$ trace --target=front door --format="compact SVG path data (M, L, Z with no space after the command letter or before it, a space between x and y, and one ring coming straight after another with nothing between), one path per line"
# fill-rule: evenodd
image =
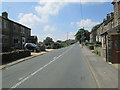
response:
M23 47L23 46L26 42L25 37L22 37L22 49Z
M112 35L111 38L112 36L112 55L111 60L112 58L112 63L120 63L120 34L116 35Z

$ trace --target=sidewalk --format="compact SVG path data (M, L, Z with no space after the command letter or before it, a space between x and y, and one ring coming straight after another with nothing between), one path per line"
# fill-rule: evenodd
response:
M16 64L27 60L41 55L45 54L54 50L55 49L46 49L46 51L44 51L37 53L33 52L32 51L31 56L20 59L17 60L7 64L3 65L0 66L0 69L3 69Z
M93 75L95 79L98 84L99 88L118 88L119 84L118 86L118 72L119 72L117 68L116 68L112 65L107 63L104 59L103 57L97 55L92 53L88 48L84 47L80 49L83 51L81 52L85 55L82 57L85 57L89 67L90 67L91 72Z
M107 62L108 64L112 65L114 67L118 70L120 71L120 64L113 64L111 62ZM103 57L102 56L99 56L99 57L101 57L101 60L105 61L106 62L106 59ZM88 50L92 53L93 50L89 50L86 46L83 47L85 48ZM94 53L93 53L94 54ZM96 55L96 54L95 55ZM98 56L98 55L97 55Z

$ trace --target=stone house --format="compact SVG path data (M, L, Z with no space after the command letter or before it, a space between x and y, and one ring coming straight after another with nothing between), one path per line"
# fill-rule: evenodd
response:
M3 16L0 16L1 21L0 22L1 26L0 27L3 27L0 29L2 32L2 36L1 34L2 40L2 49L3 51L7 51L12 48L13 49L23 49L23 45L27 42L28 42L29 38L31 35L31 29L23 25L13 21L9 19L8 18L8 13L7 12L3 12L2 15Z
M95 31L97 32L96 37L96 41L102 42L102 47L100 51L102 56L106 58L106 61L114 63L120 63L120 0L114 0L112 3L114 7L114 12L113 12L109 14L108 13L106 17L100 25L98 29Z
M97 29L96 30L92 30L90 34L90 42L93 43L94 42L95 44L96 41Z
M104 19L102 29L100 30L100 34L102 41L101 40L102 44L102 56L106 58L106 61L110 61L108 59L108 54L107 54L109 51L109 47L108 42L109 44L109 39L107 39L111 36L110 35L109 31L112 30L113 26L114 28L114 21L113 23L114 19L114 14L112 13L108 14L107 14L106 19Z

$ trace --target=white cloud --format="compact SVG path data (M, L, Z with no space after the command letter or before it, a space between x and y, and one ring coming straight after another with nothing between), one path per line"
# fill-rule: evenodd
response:
M72 25L74 25L74 22L69 23Z
M37 25L39 25L46 22L46 24L49 20L49 16L52 15L57 15L59 12L64 6L65 5L67 4L65 4L60 2L56 2L50 3L51 2L46 2L46 0L40 0L39 2L39 6L36 6L34 7L35 11L40 15L36 15L32 13L26 13L28 14L20 13L18 16L19 22L24 25L26 25L32 28L36 26Z
M40 35L38 36L40 41L45 40L46 37L50 37L55 41L60 40L64 41L67 40L67 34L58 34L60 35L56 34L58 35L54 34L55 35L46 33L45 35ZM74 34L75 36L75 32L69 32L68 35L68 39L75 39Z
M68 39L74 39L75 37L74 38L75 32L68 32ZM65 39L67 39L67 34L64 35Z
M74 32L69 32L68 35L69 35L68 38L71 39L75 39L74 35L77 33Z
M51 37L54 41L54 37L55 38L53 34L45 34L43 35L38 35L39 41L42 41L46 39L46 37Z
M80 2L80 0L43 0L43 3L46 2ZM39 0L0 0L3 2L37 2ZM112 2L114 0L81 0L81 2ZM41 0L41 1L42 1L42 0Z
M42 23L43 23L47 22L47 18L43 17L44 18L41 18L37 16L32 13L25 14L21 13L18 15L19 21L20 23L25 25L29 27L34 27L39 24Z
M48 25L46 25L43 30L46 31L50 31L51 32L56 31L56 28Z
M56 2L56 0L51 0L55 2L50 3L49 0L48 1L44 0L40 0L39 4L42 6L35 6L36 13L37 11L39 15L44 16L45 15L46 16L53 15L57 15L59 12L61 8L62 10L62 7L66 4L61 2Z
M100 1L96 0L40 0L40 3L53 2L63 2L61 3L66 2L70 3L68 2L72 3L71 2L73 3L82 2L112 2L114 0L98 0Z
M78 22L73 23L76 24L79 28L83 28L84 27L86 29L90 29L94 26L98 24L99 24L99 22L95 22L90 19L86 19L85 21L84 19Z

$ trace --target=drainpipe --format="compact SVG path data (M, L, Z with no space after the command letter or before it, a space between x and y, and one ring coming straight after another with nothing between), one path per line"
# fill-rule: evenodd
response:
M106 39L106 34L105 32L105 36L106 48L106 62L108 62L107 57L108 52L107 54L108 49L107 51L108 48L107 45L107 39L106 41L107 37Z

